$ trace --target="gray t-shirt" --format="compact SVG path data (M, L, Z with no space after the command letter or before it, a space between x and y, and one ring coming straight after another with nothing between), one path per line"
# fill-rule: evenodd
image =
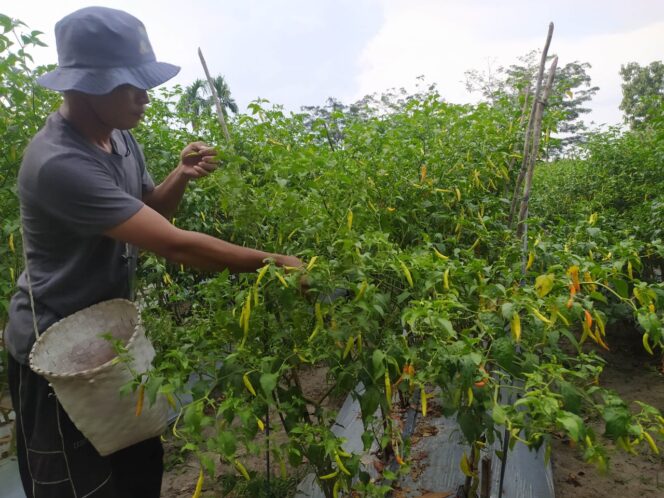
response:
M36 134L25 151L18 178L18 189L29 271L40 333L61 318L103 300L130 296L130 279L135 269L136 250L103 235L104 231L130 219L143 205L142 196L154 189L154 183L146 170L142 151L129 132L116 130L112 132L113 153L107 153L87 141L56 111L48 119L43 129ZM26 276L24 271L18 279L18 292L12 297L4 340L9 353L19 362L26 363L34 340L34 329Z

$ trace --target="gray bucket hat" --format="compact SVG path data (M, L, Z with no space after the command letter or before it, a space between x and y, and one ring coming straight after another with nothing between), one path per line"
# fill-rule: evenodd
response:
M123 11L102 7L88 7L76 11L60 20L55 27L56 42L58 57L58 68L38 78L37 82L44 87L58 91L75 90L85 93L97 95L107 94L120 85L127 84L143 89L148 89L160 85L179 73L180 67L162 62L157 62L143 23L133 16Z

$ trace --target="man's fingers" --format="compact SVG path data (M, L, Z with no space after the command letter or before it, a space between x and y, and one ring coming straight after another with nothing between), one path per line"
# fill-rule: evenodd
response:
M215 156L217 153L216 149L212 147L207 146L203 146L197 150L198 154L202 156Z
M198 177L208 176L209 175L211 171L209 171L204 168L200 166L197 165L193 167L193 169L197 174Z

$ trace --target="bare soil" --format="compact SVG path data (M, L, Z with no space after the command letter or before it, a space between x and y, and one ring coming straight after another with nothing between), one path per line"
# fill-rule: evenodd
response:
M556 494L556 498L592 498L623 497L660 498L664 497L664 455L654 456L644 445L637 449L639 455L632 455L618 449L608 440L603 441L610 449L609 471L602 475L595 467L584 462L578 449L572 448L568 442L555 439L552 454L552 461ZM610 351L597 350L607 362L600 380L601 386L614 390L628 403L637 400L647 403L664 412L664 376L662 372L662 357L650 357L642 347L639 334L628 326L608 332ZM604 429L600 421L592 422L595 431L600 435ZM638 411L636 404L630 407Z

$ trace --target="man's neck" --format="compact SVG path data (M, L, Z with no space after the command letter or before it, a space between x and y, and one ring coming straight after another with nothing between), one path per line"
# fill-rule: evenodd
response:
M75 128L77 132L93 145L107 152L112 152L111 134L113 129L105 124L100 120L86 101L78 96L65 95L65 99L58 112Z

